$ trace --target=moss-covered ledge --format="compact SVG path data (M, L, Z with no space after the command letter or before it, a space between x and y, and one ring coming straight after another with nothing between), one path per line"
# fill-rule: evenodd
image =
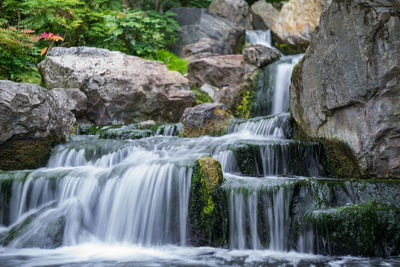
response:
M189 216L190 226L189 228L192 245L199 246L224 246L227 242L228 224L227 217L227 201L225 192L221 187L223 180L223 176L221 166L219 162L211 157L205 157L197 160L194 165L190 192L189 209Z
M320 138L312 137L308 136L302 128L294 120L292 115L290 119L295 127L295 132L294 139L302 141L308 141L317 142L321 143L323 147L323 151L325 158L323 159L324 165L327 169L330 177L347 179L354 178L368 178L365 173L360 167L357 162L356 158L350 147L345 143L337 139Z
M12 170L31 169L35 169L46 165L51 153L52 148L57 144L64 143L67 139L64 137L48 137L41 139L22 139L12 140L0 145L0 170Z

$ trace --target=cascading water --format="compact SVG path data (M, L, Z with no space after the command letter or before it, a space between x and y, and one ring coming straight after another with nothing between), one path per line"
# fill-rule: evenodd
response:
M264 45L270 47L272 46L272 41L271 34L270 30L265 31L261 30L256 30L252 31L246 31L246 42L247 42L255 44L259 44Z
M132 265L143 266L171 266L260 265L288 266L311 265L393 264L397 259L390 260L323 256L303 253L330 254L335 245L324 229L315 224L321 214L327 216L345 205L351 207L369 201L371 195L385 195L384 199L375 199L383 204L400 198L395 189L389 194L382 194L375 185L366 188L363 184L337 184L335 180L299 177L323 177L327 175L323 151L319 143L292 141L293 131L287 111L290 72L300 55L282 58L265 69L256 104L256 115L276 115L233 121L226 135L218 137L182 138L176 137L182 130L182 124L163 125L156 130L141 130L135 125L77 130L90 135L71 135L67 143L55 148L46 167L35 170L0 172L0 245L0 266L56 266L87 265L120 266ZM229 224L227 248L191 247L190 222L188 211L192 172L195 160L210 155L221 162L225 181L223 188L227 197L227 220ZM269 32L252 31L247 33L247 41L271 45Z

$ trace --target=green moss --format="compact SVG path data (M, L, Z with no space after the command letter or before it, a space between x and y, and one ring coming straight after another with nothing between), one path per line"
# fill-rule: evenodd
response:
M220 163L211 157L205 157L196 161L193 171L189 204L190 234L193 245L203 246L207 245L212 246L221 246L226 244L228 224L227 219L227 202L226 197L221 186L223 182L223 177Z
M365 172L359 167L358 162L353 152L349 146L342 141L335 139L319 138L315 138L309 137L296 123L295 128L295 132L294 138L298 140L316 142L321 143L324 149L324 166L327 168L329 176L339 178L351 179L352 178L365 178Z
M242 54L243 49L244 49L246 44L245 39L245 35L244 33L238 43L239 44L235 51L234 50L235 54Z
M398 223L400 219L400 210L389 206L382 206L372 201L367 203L342 206L326 212L319 212L305 217L305 220L312 222L314 228L318 233L320 237L318 246L328 254L343 255L347 254L365 256L392 256L400 254L400 224Z
M161 49L157 51L155 55L152 56L147 58L147 59L159 61L163 62L166 66L167 66L168 70L181 72L179 73L184 74L186 74L188 70L188 61L181 58L169 51Z
M16 140L10 141L0 146L0 169L5 170L31 169L35 169L44 166L47 162L50 156L51 150L53 146L60 143L65 142L65 138L60 139L50 137L45 139L39 140Z
M291 45L284 42L275 34L271 31L271 35L274 46L279 49L282 53L286 55L299 54L305 53L309 45L308 43L301 44L295 45Z
M209 95L207 93L200 90L196 88L192 88L191 90L195 95L196 100L196 104L200 104L213 102L213 101Z

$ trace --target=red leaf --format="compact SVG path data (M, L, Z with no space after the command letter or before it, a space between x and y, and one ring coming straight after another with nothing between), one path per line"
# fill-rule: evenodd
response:
M47 49L47 47L46 47L42 49L41 52L41 56L42 56L46 53Z

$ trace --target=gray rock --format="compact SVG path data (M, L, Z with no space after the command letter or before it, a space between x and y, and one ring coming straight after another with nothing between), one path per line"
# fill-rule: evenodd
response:
M57 94L47 90L37 85L25 83L16 83L9 81L4 81L0 80L0 169L11 169L34 168L44 165L47 161L52 145L61 142L65 139L65 135L72 132L75 121L74 115L66 108L67 104L64 98L60 98Z
M400 14L400 9L393 1L385 0L333 0L331 5L321 17L321 22L313 35L312 42L303 59L293 71L290 93L290 103L293 116L303 132L308 136L341 141L349 146L361 171L366 176L389 177L400 177Z
M250 64L254 65L259 68L269 64L276 60L280 58L281 54L278 49L268 47L264 45L256 44L250 44L245 47L242 53L243 55L244 60Z
M202 39L198 42L189 44L183 47L181 54L182 57L188 59L199 58L206 57L214 55L218 55L219 50L217 42L211 39L205 38L203 39Z
M248 3L244 0L213 0L209 7L209 10L217 14L238 25L239 25L247 30L253 30L251 23L251 17L249 11L249 7Z
M60 88L56 88L51 90L52 93L57 95L57 98L60 99L66 103L66 108L72 112L73 112L76 118L82 118L85 114L87 107L87 98L85 94L77 88L68 89Z
M219 91L219 88L212 86L206 83L204 84L200 87L200 91L202 91L208 94L212 100L214 97L215 93Z
M232 87L226 86L228 87L223 87L221 90L217 91L213 98L214 101L217 102L225 104L231 111L235 110L237 104L240 100L240 91L239 91Z
M156 122L153 120L146 120L148 121L143 121L139 123L139 128L142 129L147 129L153 126L156 126Z
M79 88L87 97L87 119L98 125L111 124L125 124L150 119L158 121L177 122L181 116L185 108L195 105L195 98L190 89L188 80L177 72L168 70L164 64L160 62L146 60L133 56L129 56L119 52L87 47L78 47L68 48L56 47L51 50L46 57L39 65L43 78L48 88Z
M253 72L256 68L245 63L243 59L243 55L225 55L223 56L218 56L208 57L190 61L188 65L188 77L199 89L204 84L209 84L212 86L220 88L227 86L236 87L243 82L244 78L248 72Z
M179 32L179 39L172 47L174 53L183 57L182 52L183 48L189 44L193 44L205 39L213 40L215 44L212 49L212 53L223 54L232 54L237 52L244 43L245 35L245 29L234 24L228 20L221 17L204 9L196 8L176 8L170 10L178 15L174 18L182 28ZM190 55L185 54L186 57Z
M236 115L236 105L241 102L242 96L242 91L251 90L253 85L253 81L257 68L254 66L246 63L243 58L243 55L225 55L223 56L218 56L208 57L190 61L188 67L188 77L191 81L193 85L199 88L205 84L207 84L215 88L223 88L226 87L230 89L223 92L225 93L220 93L219 89L215 93L213 100L218 102L220 100ZM230 92L230 97L224 94Z
M183 124L184 128L182 135L185 137L196 137L204 135L218 136L224 134L227 130L233 118L232 114L224 104L218 103L205 103L192 108L187 108L182 116L181 120Z
M253 19L252 24L254 29L260 30L264 30L272 28L272 26L279 15L279 11L278 10L274 8L272 4L268 3L264 0L259 0L252 5L250 9L251 15L252 13Z

